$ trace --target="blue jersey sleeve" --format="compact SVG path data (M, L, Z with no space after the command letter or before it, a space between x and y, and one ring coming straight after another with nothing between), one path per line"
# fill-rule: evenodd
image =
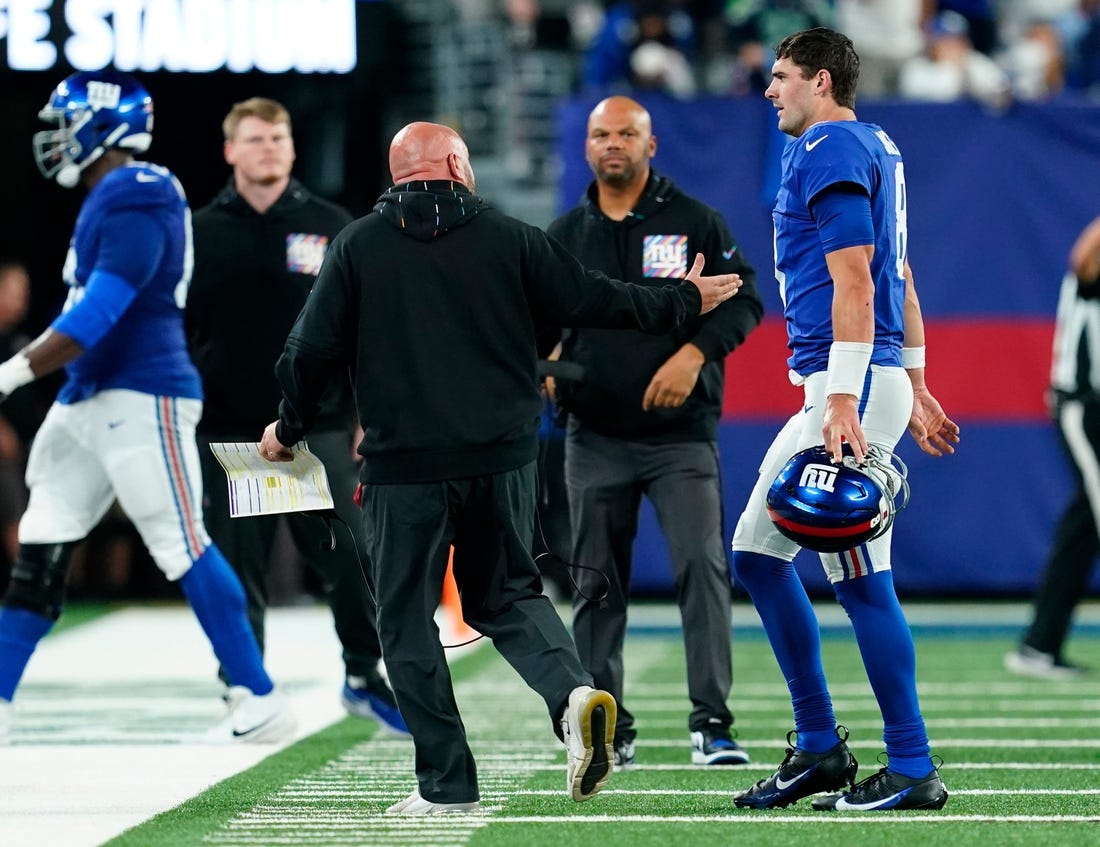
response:
M819 233L823 250L826 255L840 249L848 247L875 244L870 197L857 186L851 183L843 183L828 188L817 195L809 207Z
M54 321L51 328L72 338L85 350L92 348L118 321L137 294L137 290L126 280L107 271L94 270L85 288L83 297Z

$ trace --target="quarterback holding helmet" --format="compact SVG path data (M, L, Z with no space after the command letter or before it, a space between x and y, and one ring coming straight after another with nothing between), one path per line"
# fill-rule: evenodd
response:
M64 366L68 376L34 441L28 460L29 505L19 524L19 552L0 611L0 739L9 731L14 691L37 644L62 613L70 551L95 527L116 497L167 578L178 582L237 691L229 700L231 712L208 736L211 741L275 741L288 735L295 726L281 693L274 691L246 616L244 593L237 576L203 528L201 480L194 430L202 410L201 380L187 353L182 316L192 269L191 214L180 182L164 167L134 160L151 142L153 103L147 91L130 76L108 70L72 74L55 89L39 117L54 126L34 136L35 156L42 173L68 189L82 183L88 192L78 215L62 275L70 290L62 312L44 333L0 366L0 396Z
M917 696L914 643L892 582L890 548L896 496L905 494L904 473L886 461L907 427L924 451L935 456L953 452L959 430L925 386L924 327L907 254L907 206L904 169L899 149L881 127L858 120L853 109L860 64L851 41L841 33L819 28L792 34L779 43L766 96L777 110L779 129L795 139L784 150L782 176L773 214L776 270L792 354L788 362L792 383L803 388L803 405L773 441L732 540L734 571L754 602L791 695L795 724L787 754L775 773L734 795L735 806L754 809L781 808L820 791L838 792L813 800L815 810L875 811L942 808L949 797L934 762ZM883 717L888 765L856 785L857 763L846 743L847 730L837 725L822 663L818 621L791 561L802 547L818 550L831 586L852 622L867 675Z

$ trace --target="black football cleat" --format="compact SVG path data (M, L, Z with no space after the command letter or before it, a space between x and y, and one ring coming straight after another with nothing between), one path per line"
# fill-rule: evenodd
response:
M946 804L949 795L937 771L933 771L924 777L911 778L883 769L857 784L849 791L817 798L811 804L816 811L855 811L860 812L902 810L939 810Z
M791 746L775 774L754 784L751 788L733 796L734 805L741 808L766 809L787 807L801 798L825 791L833 791L848 786L853 786L858 764L845 742L848 736L847 729L838 726L839 743L823 753L812 753L794 746L796 735L794 731L788 732L787 741Z

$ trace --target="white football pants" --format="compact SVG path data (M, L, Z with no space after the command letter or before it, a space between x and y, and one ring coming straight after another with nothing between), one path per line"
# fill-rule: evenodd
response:
M211 543L202 521L202 480L194 432L203 408L200 400L151 395L128 390L106 390L74 405L53 403L34 441L28 460L26 480L30 492L29 505L19 524L19 543L49 544L81 540L98 524L115 499L138 530L154 561L170 580L180 579Z
M803 383L804 407L788 420L770 446L759 469L759 477L736 527L732 542L732 550L752 552L791 561L802 547L776 530L767 512L766 497L773 481L791 456L804 449L823 444L822 426L825 401L826 371L811 374ZM904 368L872 365L861 404L861 422L867 442L891 453L906 430L912 413L913 395L911 382ZM819 553L828 580L832 583L865 575L870 572L889 570L891 566L890 548L892 527L880 536L854 549L840 553Z

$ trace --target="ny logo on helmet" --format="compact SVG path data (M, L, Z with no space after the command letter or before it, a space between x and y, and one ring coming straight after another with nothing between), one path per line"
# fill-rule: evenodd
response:
M89 81L87 85L87 97L88 105L95 111L105 108L114 109L120 105L121 86L113 83L100 81Z
M834 492L838 474L837 466L818 464L809 464L804 468L798 484L802 488L823 490L831 493Z

